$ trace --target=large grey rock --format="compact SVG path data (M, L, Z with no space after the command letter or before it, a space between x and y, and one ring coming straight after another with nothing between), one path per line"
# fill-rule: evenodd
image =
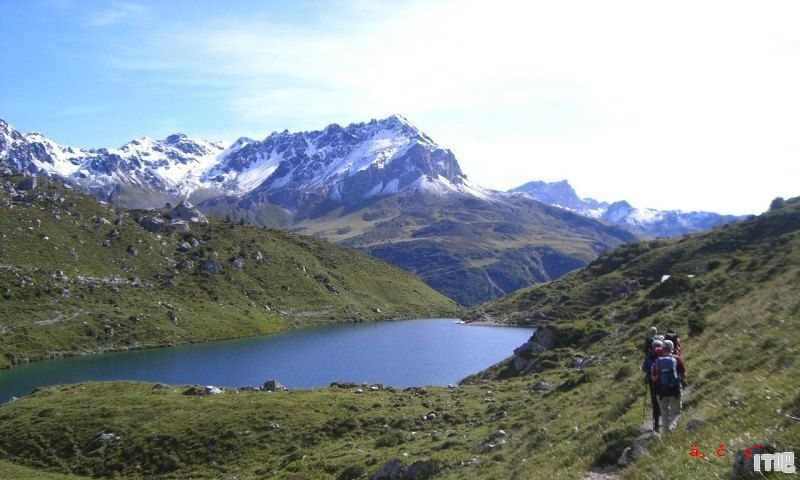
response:
M204 261L200 266L201 270L209 274L213 275L217 275L221 273L221 268L218 262L214 260L208 260Z
M271 392L289 390L277 380L267 380L262 386L262 391L273 391Z
M185 221L176 219L177 220L171 220L169 224L170 228L176 231L182 232L186 232L190 230L190 228L189 224Z
M196 208L188 201L184 200L179 204L168 212L167 215L170 220L181 220L196 223L208 223L207 218Z
M542 380L538 380L532 387L532 391L537 392L541 392L548 391L552 389L552 384L548 382Z
M433 475L433 471L429 462L420 460L411 464L406 470L403 478L406 480L423 480L431 478Z
M534 342L540 345L545 349L549 349L553 348L555 341L555 333L550 329L546 328L542 328L535 331L531 338Z
M639 459L643 456L646 451L645 446L650 442L656 439L660 439L661 438L660 434L651 430L644 433L635 439L630 454L630 458L634 461Z
M404 466L402 462L398 460L393 460L386 463L382 468L373 478L373 480L399 480L403 479L404 470Z
M618 460L617 463L618 466L623 468L628 466L630 462L629 456L630 450L631 452L631 447L626 447L623 451Z
M224 393L224 390L215 386L211 385L209 385L205 387L204 392L205 395L215 395Z
M591 355L586 357L576 357L571 360L569 364L570 367L580 369L585 367L590 366L600 361L601 357L595 355Z
M514 368L517 373L522 372L528 364L529 360L521 356L515 356L513 360L513 364Z
M166 222L162 218L154 216L144 216L139 219L140 226L149 232L154 233L158 233L163 232L166 228Z

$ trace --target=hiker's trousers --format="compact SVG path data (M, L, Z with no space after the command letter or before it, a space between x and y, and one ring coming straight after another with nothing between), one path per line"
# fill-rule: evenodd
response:
M653 428L658 432L660 421L660 417L661 415L659 402L657 394L657 388L651 381L649 384L649 390L651 399L652 409L652 415L654 423Z
M681 408L681 396L659 396L658 398L662 419L663 428L665 432L674 430L677 426L678 417L680 416Z

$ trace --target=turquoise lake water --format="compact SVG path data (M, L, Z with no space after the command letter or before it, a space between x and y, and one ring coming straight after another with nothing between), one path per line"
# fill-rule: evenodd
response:
M513 350L529 338L533 330L528 328L470 326L455 324L453 319L420 319L396 322L347 324L300 329L273 335L165 348L74 357L36 362L0 372L0 402L26 395L36 387L89 381L134 380L179 384L194 384L224 386L261 385L265 380L276 379L288 387L303 388L326 386L333 381L352 381L400 386L447 385L479 371L511 355Z

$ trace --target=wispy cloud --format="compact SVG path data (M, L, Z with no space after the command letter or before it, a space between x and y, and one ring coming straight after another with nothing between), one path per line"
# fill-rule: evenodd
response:
M146 17L150 12L150 8L146 5L130 2L119 2L114 4L110 7L103 10L92 13L87 22L88 26L99 27L104 27L113 26L126 21L135 20L139 20Z

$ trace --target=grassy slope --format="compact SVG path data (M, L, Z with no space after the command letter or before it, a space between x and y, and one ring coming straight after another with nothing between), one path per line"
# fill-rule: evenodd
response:
M625 479L685 479L726 478L731 469L733 452L755 443L775 442L781 450L800 446L800 380L796 377L800 335L800 202L755 220L679 240L619 249L581 272L483 308L476 314L508 319L539 318L557 332L561 346L534 358L524 375L516 375L506 361L482 374L487 382L453 388L355 393L353 388L331 388L270 394L245 392L209 397L181 396L182 388L153 389L151 384L101 383L44 389L0 409L0 458L51 470L100 475L218 478L222 477L315 479L368 478L388 459L427 459L440 470L438 478L578 479L594 466L612 463L637 435L643 422L644 392L638 369L641 358L638 348L645 328L653 324L681 332L692 393L686 398L684 419L676 432L649 445L647 454L638 462L616 474ZM621 277L640 280L642 288L611 301L609 293ZM577 353L601 355L600 363L578 371L566 365ZM663 272L698 275L664 287L656 281ZM536 379L553 383L553 389L540 397L529 390ZM99 445L94 440L105 431L120 435L120 443ZM688 457L692 443L710 456L705 461ZM703 419L707 423L692 433L684 428L690 419ZM712 454L722 442L730 455L721 459ZM687 319L706 328L687 334ZM429 411L438 414L433 422L422 419ZM282 428L270 431L269 424L278 423Z
M38 359L56 355L203 341L269 333L312 324L440 315L456 312L454 304L408 273L369 257L314 238L230 223L212 218L208 225L193 223L189 232L148 233L133 220L137 213L100 204L91 197L52 183L40 186L34 194L47 197L31 202L13 202L0 208L0 367L7 366L14 360ZM197 268L204 259L216 259L223 268L220 275L210 275ZM190 235L203 243L191 252L179 253L177 246ZM114 228L120 233L108 249L100 245ZM123 219L120 226L99 224L96 218ZM194 258L194 268L178 270L177 263ZM242 269L235 268L229 261L238 256L246 261ZM138 250L136 257L127 251L129 246ZM60 195L65 201L52 201L53 195ZM8 200L7 193L1 192L0 201ZM254 259L260 251L264 260Z
M360 249L420 276L426 283L463 305L469 306L498 297L529 285L555 279L592 261L602 249L635 240L635 236L628 231L533 201L520 198L509 198L504 201L485 201L467 198L430 199L424 195L413 196L394 195L350 212L340 208L324 215L310 215L298 221L295 226L300 232L321 236L338 244Z
M4 480L29 480L33 479L42 480L75 480L86 479L87 477L78 476L70 474L64 474L48 472L18 465L8 462L0 460L0 473Z

